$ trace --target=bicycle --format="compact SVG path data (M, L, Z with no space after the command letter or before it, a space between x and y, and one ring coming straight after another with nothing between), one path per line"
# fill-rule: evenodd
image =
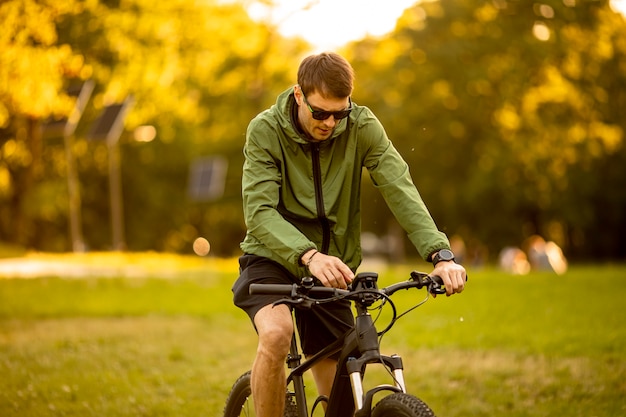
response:
M377 284L378 274L370 272L359 273L347 290L337 289L314 285L314 278L304 277L300 284L251 284L250 294L276 294L286 296L275 304L286 304L300 308L311 308L316 305L342 299L352 300L355 308L355 325L344 336L303 362L294 331L286 363L290 371L287 376L287 387L284 417L309 417L303 376L314 364L339 352L337 371L329 397L320 396L315 400L311 416L322 401L326 402L326 417L435 417L434 413L424 401L406 392L402 360L398 355L387 356L380 354L380 338L391 329L398 319L427 301L430 296L399 315L390 297L399 290L414 288L421 289L426 287L429 294L446 294L441 278L413 270L408 280L379 289ZM224 417L254 416L250 384L250 370L238 378L231 388L224 409ZM388 371L393 383L376 386L363 393L363 380L367 366L372 364L382 364ZM383 303L391 306L392 316L388 325L380 332L376 329L374 320L369 312L374 308L382 308ZM388 393L373 407L374 395L383 392Z

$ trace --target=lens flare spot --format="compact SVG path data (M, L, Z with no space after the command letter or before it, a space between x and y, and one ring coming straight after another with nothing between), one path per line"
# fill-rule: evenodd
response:
M206 239L202 237L197 237L193 243L193 250L196 255L201 256L206 256L209 254L210 250L210 244L207 239Z

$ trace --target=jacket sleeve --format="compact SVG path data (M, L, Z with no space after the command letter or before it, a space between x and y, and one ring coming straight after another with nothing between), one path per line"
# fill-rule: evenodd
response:
M422 258L426 260L430 254L437 250L451 247L445 233L439 231L427 208L414 184L407 164L388 138L381 124L371 113L361 128L361 137L367 139L362 143L366 146L364 164L369 172L375 187L380 191L388 206L404 230Z
M277 151L272 151L269 145L272 139L267 136L272 133L270 128L262 122L253 122L248 129L244 151L244 160L242 184L244 215L248 235L246 241L251 242L257 242L258 245L251 244L257 249L256 254L263 256L271 256L263 251L272 251L272 257L276 255L288 263L299 265L300 256L307 250L317 246L281 215L278 209L282 181L280 165L282 161Z

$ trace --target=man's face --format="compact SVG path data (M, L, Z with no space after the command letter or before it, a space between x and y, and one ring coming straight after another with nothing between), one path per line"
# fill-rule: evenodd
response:
M322 96L316 91L305 97L300 88L296 85L295 90L295 96L298 106L298 118L301 126L306 133L315 141L323 141L329 139L340 120L331 115L324 120L315 120L309 107L315 111L321 111L338 112L347 109L350 105L349 97L342 98L326 97Z

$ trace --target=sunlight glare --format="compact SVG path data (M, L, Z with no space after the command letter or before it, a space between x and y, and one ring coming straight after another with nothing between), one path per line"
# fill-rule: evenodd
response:
M252 3L247 10L254 19L268 19L278 26L280 33L287 37L301 37L311 43L315 52L334 50L352 41L359 40L367 36L380 36L392 31L395 27L396 22L405 10L418 2L414 0L395 0L391 1L369 0L277 0L274 8L270 9L258 2Z
M610 0L610 6L612 10L618 13L620 13L624 16L626 16L626 0Z
M391 1L369 0L275 0L275 5L272 9L260 1L252 1L247 9L253 19L271 21L285 37L302 37L311 44L314 53L335 50L353 41L360 40L368 36L379 37L394 30L397 20L407 8L419 3L419 0L395 0ZM616 12L626 16L626 0L610 0L610 6ZM543 27L534 27L534 35L544 41L549 36ZM550 18L554 13L552 8L547 5L540 12L543 17ZM576 0L562 0L567 4L575 5Z

